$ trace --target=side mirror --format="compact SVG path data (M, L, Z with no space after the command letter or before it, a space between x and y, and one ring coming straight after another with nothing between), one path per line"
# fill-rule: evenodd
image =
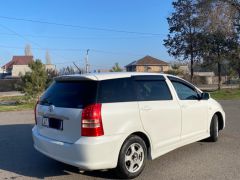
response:
M210 98L210 94L206 92L203 92L201 95L201 100L208 100Z

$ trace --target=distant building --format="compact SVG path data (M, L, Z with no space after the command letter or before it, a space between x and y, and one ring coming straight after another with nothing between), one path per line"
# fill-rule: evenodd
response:
M190 71L188 65L180 65L179 67L179 71L180 69L183 73L184 74L190 74Z
M99 73L110 72L110 69L97 69L92 72L96 73Z
M6 74L7 76L16 77L20 77L18 76L23 75L27 72L31 70L30 69L28 65L29 63L33 62L33 56L13 56L12 60L8 62L8 63L3 66L2 67L4 74Z
M216 77L214 72L194 72L194 77L196 80L197 81L198 81L203 84L214 84L215 82Z
M0 68L0 79L4 78L3 77L4 70L1 66Z
M0 73L3 79L5 77L12 78L18 78L26 74L26 72L30 72L31 70L29 67L29 63L34 62L33 57L34 56L13 56L11 61L10 61L3 66L2 66L0 70ZM56 71L56 66L52 64L46 64L45 66L46 70ZM1 72L2 70L2 74Z
M4 73L4 70L1 66L0 69L0 74Z
M207 77L211 77L215 76L215 73L213 72L194 72L194 75L197 76Z
M56 71L56 66L53 64L45 64L45 66L46 70L55 71Z
M129 64L125 66L127 72L146 72L163 73L169 71L170 67L170 65L168 63L153 57L149 56L142 57L144 58L134 61Z

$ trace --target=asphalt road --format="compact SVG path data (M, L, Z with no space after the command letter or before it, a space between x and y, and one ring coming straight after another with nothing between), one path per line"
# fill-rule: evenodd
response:
M220 138L217 143L197 142L183 147L173 151L152 161L148 161L145 169L141 176L137 179L183 180L190 180L194 179L199 180L211 179L218 180L236 180L240 179L240 101L221 101L227 116L227 125L224 131L220 133ZM105 171L79 172L77 168L61 163L46 157L34 150L31 135L31 131L34 122L33 117L33 113L28 111L24 111L20 112L6 112L0 113L0 179L69 179L98 179L100 178L115 179L116 177L113 170Z

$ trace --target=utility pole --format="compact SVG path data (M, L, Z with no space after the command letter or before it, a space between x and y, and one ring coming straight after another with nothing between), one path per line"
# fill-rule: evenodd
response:
M85 61L85 69L86 73L89 73L89 64L88 59L89 49L87 49Z

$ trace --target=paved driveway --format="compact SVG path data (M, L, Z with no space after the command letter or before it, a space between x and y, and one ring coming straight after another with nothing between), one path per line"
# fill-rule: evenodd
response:
M138 179L188 180L197 179L201 180L206 179L223 180L228 179L235 180L240 179L240 101L221 101L227 115L227 128L221 133L219 142L215 143L199 142L191 144L173 151L153 161L149 161L143 173ZM34 122L33 117L33 113L29 111L24 111L20 112L8 112L0 113L0 179L65 179L69 180L74 179L96 179L101 178L114 179L115 177L114 172L110 170L105 172L99 171L80 173L77 168L58 162L48 158L34 150L32 144L31 131Z

